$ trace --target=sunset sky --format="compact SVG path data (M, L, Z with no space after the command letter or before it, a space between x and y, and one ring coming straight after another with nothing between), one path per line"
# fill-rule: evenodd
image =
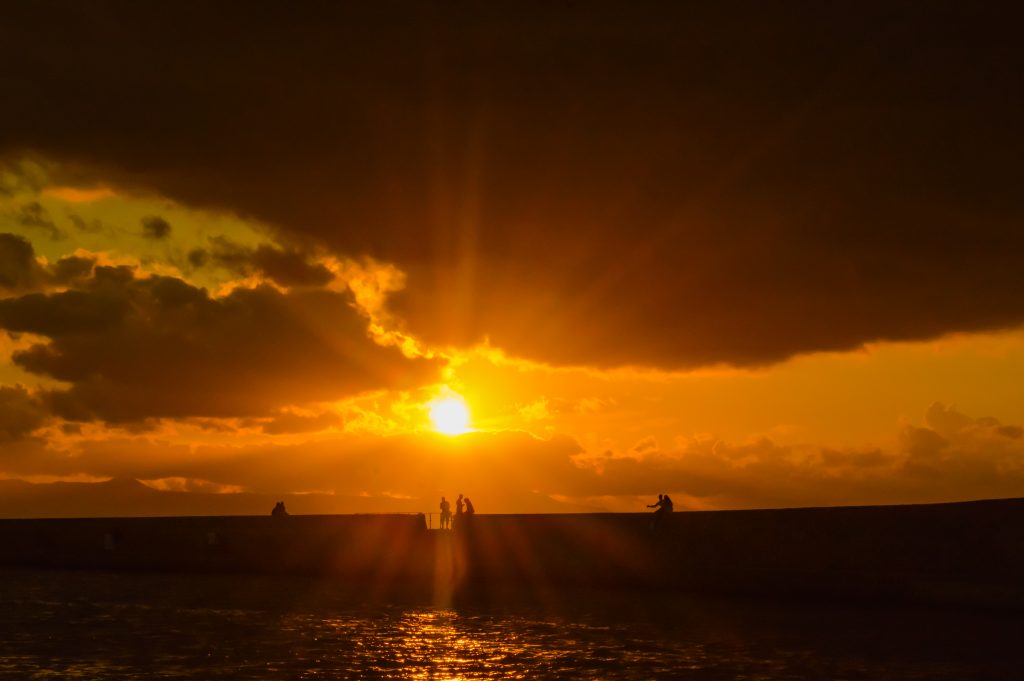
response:
M1016 23L999 12L960 3L718 3L657 7L637 3L397 3L285 5L24 2L5 5L0 41L0 478L43 484L136 479L154 490L287 497L291 512L435 511L440 495L468 494L479 512L638 511L666 491L682 509L902 503L1024 496L1024 60Z

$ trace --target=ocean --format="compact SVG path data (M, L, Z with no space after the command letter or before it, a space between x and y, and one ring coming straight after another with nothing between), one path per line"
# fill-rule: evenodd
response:
M1019 679L1024 623L1017 613L900 606L820 604L696 597L678 594L584 590L481 594L441 603L420 594L380 595L363 585L299 577L151 574L19 569L0 571L0 678L7 679L550 679L934 679L938 680Z

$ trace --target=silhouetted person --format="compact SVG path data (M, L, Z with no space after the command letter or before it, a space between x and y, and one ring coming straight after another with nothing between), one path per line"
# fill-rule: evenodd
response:
M458 527L464 513L464 506L463 495L459 493L456 503L455 517L454 518L455 527Z
M283 501L278 501L275 505L271 515L275 518L285 517L289 515L286 510L285 505Z
M467 496L464 500L465 506L465 510L462 516L461 521L462 529L468 531L472 529L473 525L473 520L475 509L471 500Z
M662 509L665 515L672 513L674 509L674 505L668 494L664 494L662 499L663 503Z
M440 505L440 529L451 529L451 506L444 496L442 495Z
M654 516L651 523L652 530L657 530L662 524L663 519L666 512L666 507L671 508L671 500L666 500L668 495L658 494L658 501L654 504L646 506L649 508L655 508Z

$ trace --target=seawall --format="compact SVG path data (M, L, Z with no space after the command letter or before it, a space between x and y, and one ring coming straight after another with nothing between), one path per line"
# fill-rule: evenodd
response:
M283 518L244 516L0 520L0 564L25 566L197 572L237 572L319 574L339 574L361 579L371 577L429 551L423 515L339 515L335 516L291 516Z
M37 567L287 573L328 575L379 591L407 587L451 593L497 593L505 589L556 590L567 586L656 589L759 595L953 603L1024 608L1024 498L931 505L698 512L677 512L652 531L650 514L478 515L453 532L429 530L420 515L140 518L0 520L0 564Z

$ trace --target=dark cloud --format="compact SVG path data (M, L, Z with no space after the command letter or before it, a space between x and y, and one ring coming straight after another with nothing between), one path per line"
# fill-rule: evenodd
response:
M54 222L46 209L39 202L30 202L18 207L15 217L16 222L22 226L27 228L39 230L45 233L53 240L61 240L67 236L60 230Z
M223 419L209 418L193 418L186 421L191 425L197 426L203 430L216 433L235 433L238 429L236 425Z
M437 379L437 362L406 359L397 349L378 346L368 337L364 319L354 310L349 295L321 290L284 294L270 287L236 290L223 298L211 298L207 291L170 276L137 277L134 268L100 266L77 288L50 294L36 293L0 300L0 329L41 335L50 339L14 353L13 362L27 371L69 383L69 389L51 391L45 396L54 412L69 420L141 421L150 417L266 416L287 405L339 399L366 390L411 387Z
M87 233L98 233L104 230L104 225L102 221L98 219L87 220L78 214L73 213L69 213L68 218L79 231Z
M335 426L342 426L342 420L338 415L332 412L326 412L315 415L305 415L288 412L282 412L261 425L262 432L269 434L289 434L320 431Z
M130 300L109 292L96 294L75 290L62 293L49 295L41 293L34 293L15 298L0 300L0 327L13 332L28 332L47 336L76 338L102 332L115 327L130 313ZM47 346L38 346L30 353L38 356L47 352ZM101 267L97 272L98 277L108 276Z
M335 276L323 264L310 262L310 255L294 248L282 248L266 244L262 244L255 248L243 246L223 237L210 238L210 251L196 250L189 254L190 263L197 267L211 260L220 266L242 276L257 274L274 281L283 286L323 286L331 282Z
M0 289L15 290L25 290L32 289L40 285L45 277L45 272L35 259L35 252L30 242L22 237L7 233L0 233Z
M170 236L172 228L169 222L160 216L148 216L141 219L141 223L143 230L143 235L148 238L159 240L164 239Z
M96 263L96 257L71 255L62 257L49 268L52 281L58 285L70 285L82 282L90 276Z
M187 255L187 259L190 265L194 268L200 268L206 265L209 260L209 253L203 249L197 249L191 249Z
M1004 426L997 426L996 431L998 434L1011 439L1019 439L1024 437L1024 427L1011 425L1006 425Z
M252 261L255 267L265 276L285 286L323 286L333 281L333 274L322 264L313 264L309 263L306 256L298 251L278 249L264 244L259 246L252 255Z
M22 237L7 233L0 233L0 290L17 291L27 291L44 288L51 285L60 286L70 285L89 276L96 261L94 257L76 255L61 257L54 265L43 266L36 259L34 248L31 243Z
M191 205L229 209L274 225L286 239L398 263L409 275L407 292L393 302L413 331L432 341L465 343L484 337L514 353L558 363L683 367L708 363L760 364L801 352L851 348L872 340L929 338L943 333L1010 327L1024 320L1020 178L1024 144L1024 93L1018 85L1024 59L1016 31L1021 13L1014 5L858 3L855 10L827 2L780 8L766 3L658 6L596 2L585 6L355 6L322 2L296 13L283 3L247 7L110 2L72 7L27 2L7 9L0 33L0 77L9 95L0 114L1 152L32 151L63 162L66 175L151 190Z
M0 443L15 441L23 438L44 425L49 417L45 409L36 396L20 385L13 386L0 386Z
M27 159L0 160L0 197L11 198L22 193L37 193L45 186L46 182L44 173L39 172L40 168Z

